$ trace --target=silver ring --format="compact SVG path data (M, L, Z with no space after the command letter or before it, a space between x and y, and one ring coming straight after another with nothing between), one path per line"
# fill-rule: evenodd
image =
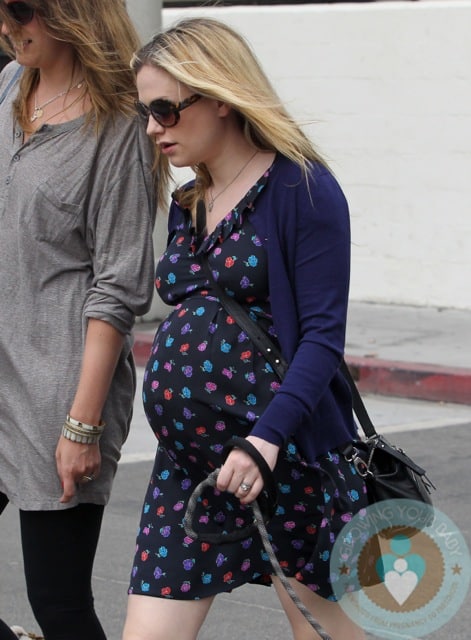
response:
M252 485L244 482L242 482L239 487L242 492L248 492L252 487Z
M93 474L89 475L84 475L83 474L81 482L90 482L94 480L94 478Z

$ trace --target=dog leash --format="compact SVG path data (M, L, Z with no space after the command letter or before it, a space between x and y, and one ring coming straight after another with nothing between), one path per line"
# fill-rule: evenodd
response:
M223 449L227 453L235 446L244 450L253 458L260 468L264 482L264 488L257 499L248 505L252 508L254 516L252 523L241 529L224 533L205 533L203 541L218 544L222 544L244 539L258 531L264 547L274 571L293 602L307 621L323 640L332 640L332 639L301 601L282 570L270 541L266 526L276 509L276 488L271 471L266 462L255 447L250 442L243 438L233 438ZM220 469L216 469L205 478L195 489L189 499L183 522L186 534L194 540L201 540L202 536L193 528L193 520L197 504L204 490L208 487L215 487Z

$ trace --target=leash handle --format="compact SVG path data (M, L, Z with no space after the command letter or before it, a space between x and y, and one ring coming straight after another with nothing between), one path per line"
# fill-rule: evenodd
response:
M229 532L206 532L202 533L195 530L193 522L196 506L205 488L215 486L220 469L216 469L197 485L189 499L186 512L183 521L184 528L187 535L193 539L215 544L224 544L234 542L245 539L253 535L257 530L257 523L255 514L252 522L246 526Z

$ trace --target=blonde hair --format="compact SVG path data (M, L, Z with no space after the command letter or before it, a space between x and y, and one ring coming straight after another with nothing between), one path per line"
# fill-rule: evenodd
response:
M240 117L242 130L248 141L258 149L278 152L295 162L307 174L309 161L325 163L306 136L285 109L252 50L242 36L225 24L213 19L201 18L189 18L181 21L166 31L157 35L132 56L131 67L137 75L143 66L153 66L164 70L178 81L197 93L229 104ZM196 173L196 186L194 191L184 196L184 206L193 206L196 200L211 185L211 179L205 165L193 167ZM159 202L163 202L171 177L170 166L166 157L156 148L156 162L160 180L159 191Z
M44 24L49 35L59 41L70 44L73 49L77 65L86 83L92 107L86 122L93 120L98 130L106 119L120 113L127 115L133 113L136 94L134 75L128 65L133 53L140 45L139 37L127 12L124 0L43 0L28 0ZM31 126L28 116L28 100L39 79L39 69L25 68L22 76L19 95L15 103L15 112L25 132ZM9 22L10 29L15 30L14 22Z

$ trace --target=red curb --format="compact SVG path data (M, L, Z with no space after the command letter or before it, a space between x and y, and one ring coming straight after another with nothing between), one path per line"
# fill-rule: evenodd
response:
M446 367L438 365L379 360L361 357L352 357L346 356L346 361L350 369L360 391L376 394L396 396L406 398L455 403L471 405L471 369L454 367Z
M361 392L415 399L471 405L471 369L436 365L384 360L346 355L345 359ZM154 336L154 332L143 332L135 332L133 352L135 360L137 366L145 366L149 357Z

